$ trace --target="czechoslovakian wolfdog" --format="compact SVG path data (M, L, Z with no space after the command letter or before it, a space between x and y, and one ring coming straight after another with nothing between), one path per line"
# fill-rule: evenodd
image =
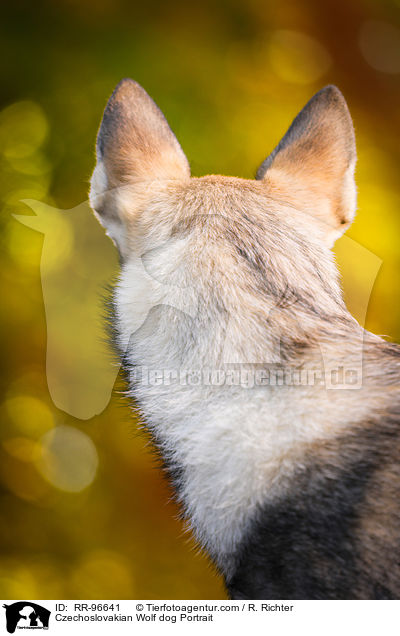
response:
M351 225L356 205L354 174L356 156L353 126L344 98L338 89L330 85L316 94L300 112L277 147L260 166L255 181L215 175L191 179L189 163L161 111L138 83L126 78L116 88L105 109L97 140L97 164L91 182L91 206L119 250L122 266L114 294L114 321L117 343L129 376L130 392L163 457L184 515L196 538L223 574L231 599L400 599L399 348L362 329L345 307L331 250L334 241ZM344 373L337 387L331 376L338 370Z

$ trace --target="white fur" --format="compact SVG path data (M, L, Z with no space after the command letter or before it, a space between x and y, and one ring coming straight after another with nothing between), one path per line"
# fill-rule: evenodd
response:
M200 543L205 547L227 575L235 551L259 506L278 497L289 487L289 480L304 456L304 450L314 442L336 436L348 422L348 400L352 391L342 391L341 401L336 403L337 392L316 387L270 386L247 388L239 386L183 386L174 383L161 386L139 384L133 392L147 424L164 450L184 471L181 499L188 515L190 525ZM183 298L192 297L191 308L195 305L195 289L188 290L185 281L174 286L175 296L174 300L151 314L143 328L137 331L137 314L143 315L171 296L171 289L153 283L143 286L143 280L137 278L136 258L132 257L124 266L116 291L116 302L121 346L127 349L132 363L154 370L173 369L198 369L215 365L215 334L211 334L208 341L199 336L197 342L193 342L193 321L169 306L184 306ZM148 257L147 267L158 279L186 256L184 244L172 244ZM224 345L233 353L244 335L236 331ZM251 351L252 331L250 323L246 337ZM191 259L193 251L187 240L186 252ZM365 414L361 405L357 416L362 418ZM190 348L181 343L193 343Z
M123 189L119 189L109 190L108 181L106 170L103 161L99 158L91 179L91 185L89 195L90 203L96 217L106 230L107 237L108 235L124 257L128 252L126 227L120 215L116 216L115 211L121 208L121 203L119 199L123 196ZM106 209L106 213L101 214L95 210Z

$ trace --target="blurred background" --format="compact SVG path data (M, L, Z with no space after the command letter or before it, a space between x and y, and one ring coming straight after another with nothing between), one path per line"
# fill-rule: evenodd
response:
M355 224L336 247L348 307L367 328L400 342L399 270L400 48L400 0L204 0L200 3L114 0L66 0L2 3L0 26L0 114L1 280L3 353L0 462L1 501L0 538L0 598L83 598L87 599L162 598L226 598L222 582L185 533L169 491L147 441L122 394L124 386L103 335L102 299L118 268L114 249L92 218L85 203L93 164L95 135L107 98L120 78L131 76L142 84L162 109L189 159L194 176L216 172L250 178L286 130L290 122L312 94L328 83L338 84L347 99L355 124L359 157L357 172L359 207Z

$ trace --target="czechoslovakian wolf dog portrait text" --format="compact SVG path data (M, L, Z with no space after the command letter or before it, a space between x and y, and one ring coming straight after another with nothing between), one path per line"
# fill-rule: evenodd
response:
M97 164L92 178L90 200L96 215L119 250L122 268L113 296L113 326L118 347L129 378L130 393L162 456L190 530L221 572L231 599L400 599L400 548L399 347L363 330L345 307L331 248L335 240L352 224L356 206L354 175L356 152L352 121L340 90L330 85L316 94L296 117L285 136L260 167L254 180L220 176L191 177L187 159L159 108L137 83L127 78L117 86L106 107L97 140Z

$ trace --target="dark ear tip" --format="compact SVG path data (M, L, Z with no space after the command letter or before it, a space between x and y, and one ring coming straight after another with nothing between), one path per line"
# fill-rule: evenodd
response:
M315 94L313 99L320 101L324 100L327 104L338 105L343 105L347 108L346 101L342 93L339 88L335 85L331 84L324 87L320 91Z
M320 92L325 92L323 93L335 95L342 96L342 94L340 90L337 86L333 84L329 84L322 88Z
M354 131L351 117L347 103L342 93L336 85L327 85L314 95L309 102L313 111L321 116L324 113L330 112L335 118L339 117L348 130L348 134L353 138L353 145L354 143Z
M104 149L104 139L107 135L107 130L111 127L114 120L118 118L118 111L121 105L124 104L132 107L139 94L146 94L143 88L135 81L130 78L123 78L116 86L108 100L104 111L102 121L98 132L96 146L98 156L102 156Z

